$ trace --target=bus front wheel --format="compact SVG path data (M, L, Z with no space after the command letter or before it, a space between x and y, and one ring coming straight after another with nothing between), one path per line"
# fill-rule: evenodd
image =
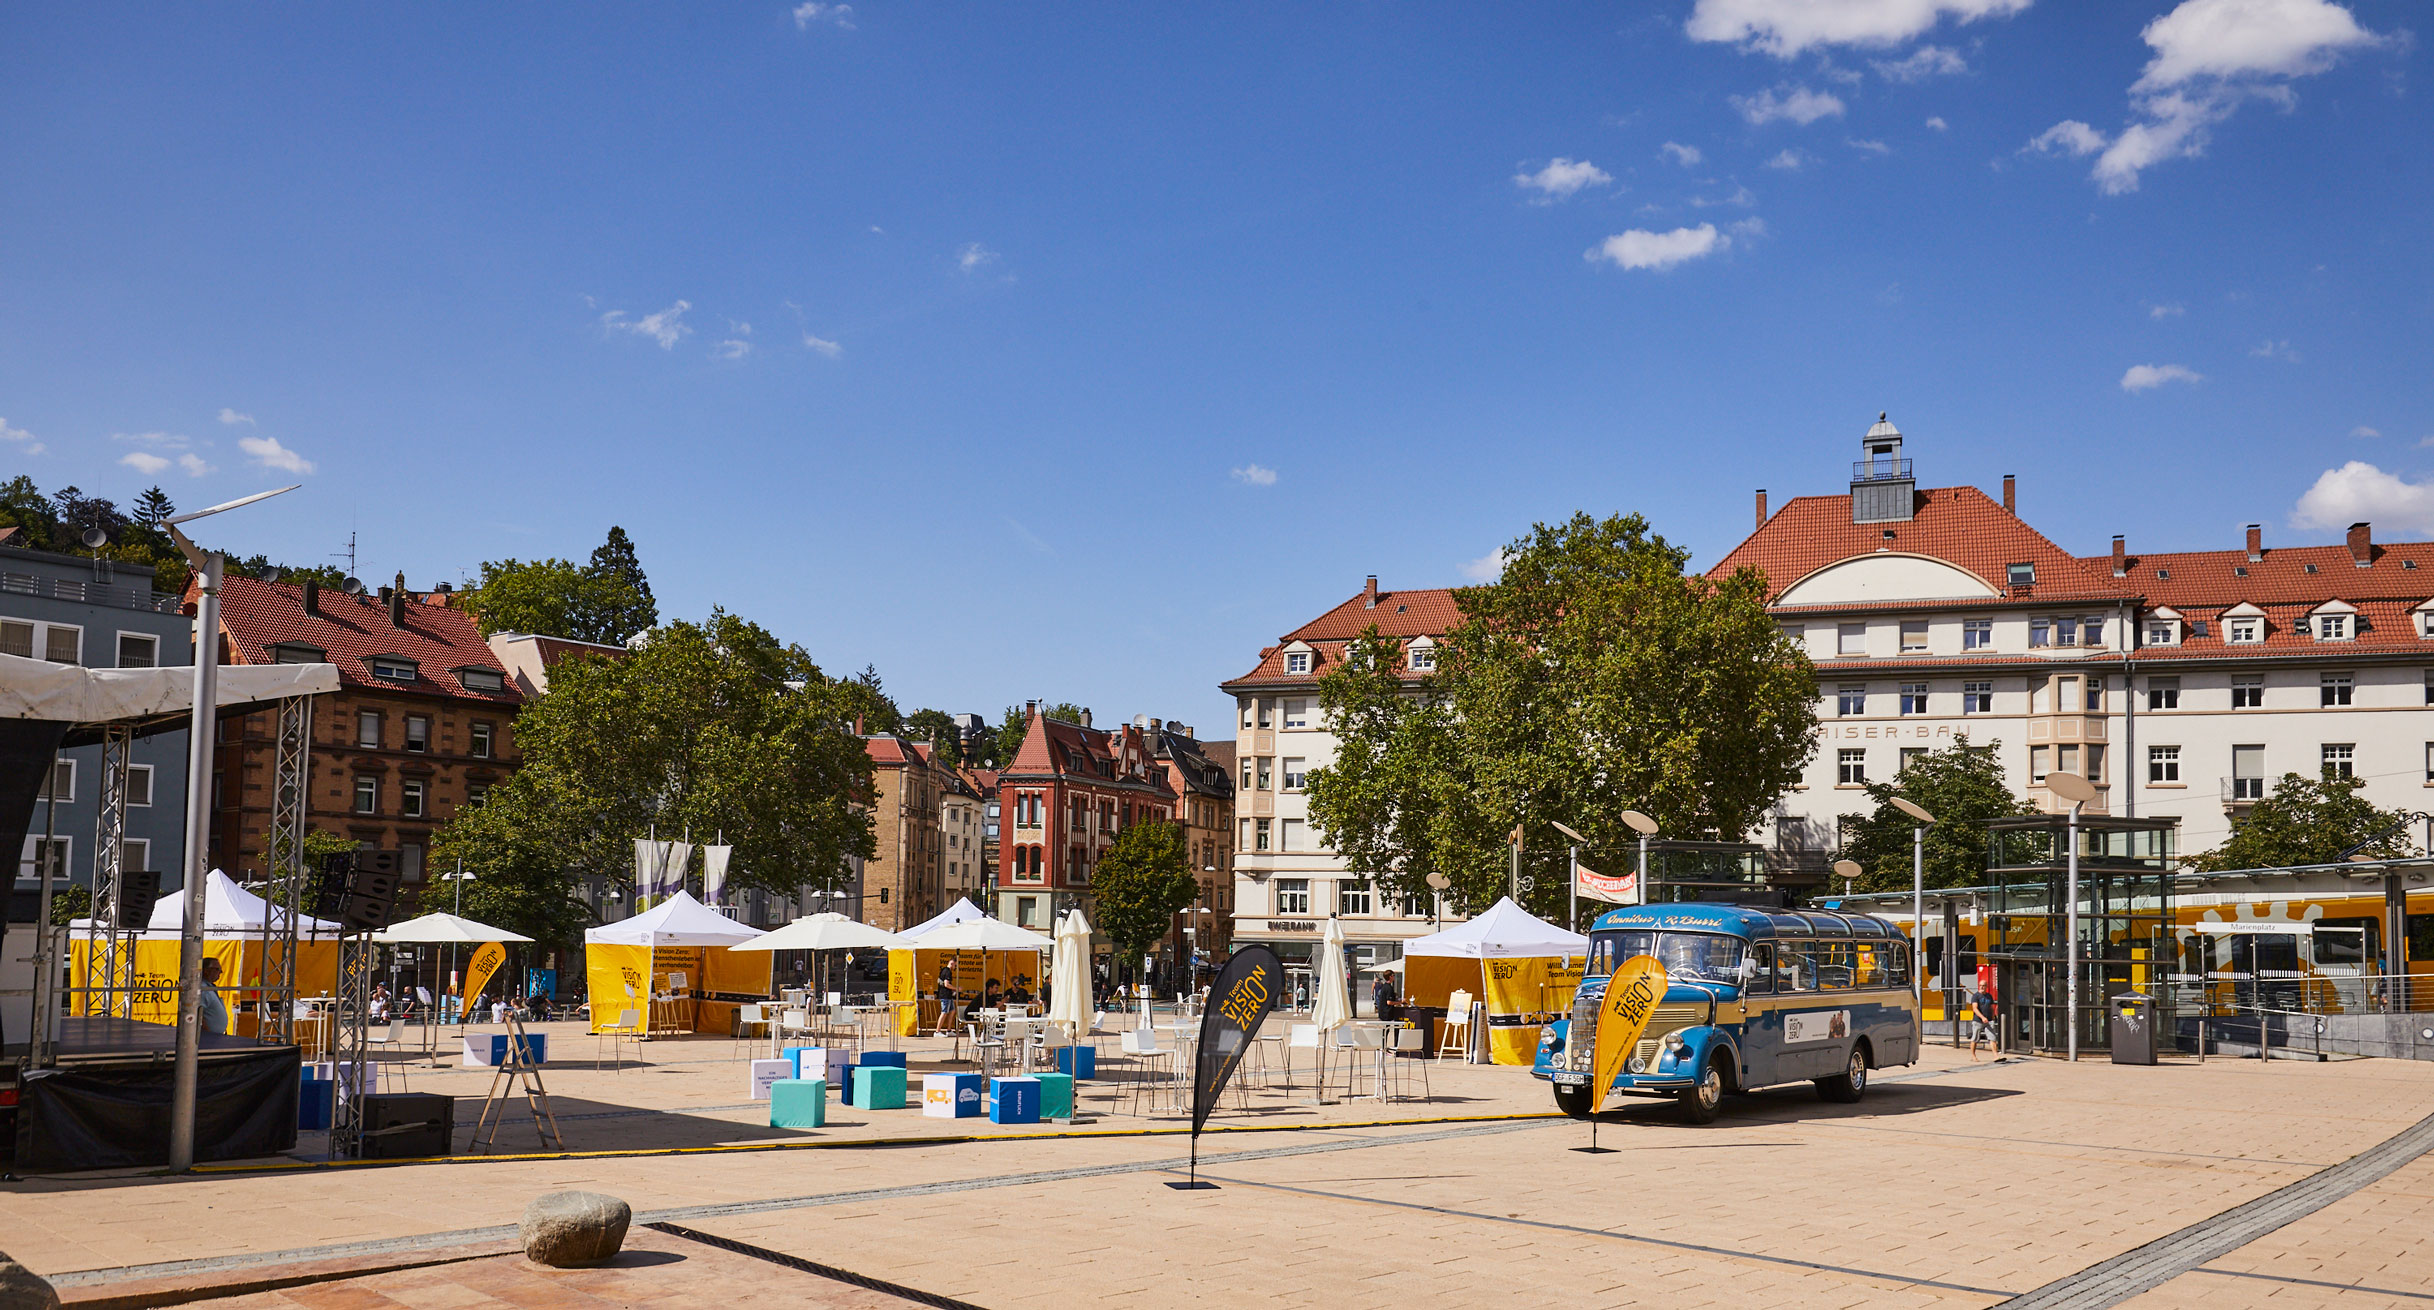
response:
M1691 1124L1710 1124L1717 1118L1727 1087L1727 1080L1720 1062L1711 1056L1697 1084L1676 1092L1677 1103L1684 1119Z
M1589 1119L1593 1112L1593 1102L1587 1087L1569 1087L1558 1085L1553 1088L1557 1108L1563 1113L1576 1119Z
M1830 1102L1851 1103L1859 1101L1866 1090L1868 1079L1868 1050L1863 1044L1854 1043L1842 1072L1832 1077L1816 1080L1815 1085L1821 1097Z

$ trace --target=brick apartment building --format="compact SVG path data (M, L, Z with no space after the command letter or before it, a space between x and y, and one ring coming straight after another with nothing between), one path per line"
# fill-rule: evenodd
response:
M1089 886L1095 865L1123 829L1139 822L1171 820L1179 798L1140 727L1129 724L1109 731L1093 728L1086 710L1079 724L1047 717L1032 704L1025 739L999 774L1000 850L996 917L1039 932L1051 929L1056 915L1078 905L1089 914Z
M1192 938L1209 963L1221 962L1231 947L1232 934L1234 818L1233 741L1200 742L1188 725L1144 716L1136 719L1178 799L1175 816L1184 829L1190 865L1199 888L1193 911L1180 916L1169 946L1178 960L1186 948L1185 925L1195 930Z
M955 781L952 773L938 764L929 745L881 734L865 738L873 769L871 808L875 825L876 851L863 865L860 908L863 921L890 933L917 925L953 903L945 899L943 807Z
M423 880L432 837L463 806L475 804L516 765L515 717L524 699L469 617L442 594L418 595L390 587L376 596L350 596L323 588L228 577L221 599L221 660L229 664L332 663L340 673L340 691L313 699L307 826L344 837L364 848L397 849L408 885ZM241 881L267 874L277 743L277 711L265 710L221 722L213 790L211 860Z

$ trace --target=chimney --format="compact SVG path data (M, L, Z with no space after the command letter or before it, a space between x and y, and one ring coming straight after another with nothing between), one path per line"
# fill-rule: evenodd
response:
M2371 567L2372 557L2371 524L2366 521L2351 524L2347 531L2347 544L2356 567L2363 568Z
M1755 505L1755 528L1764 528L1769 518L1767 490L1762 488L1756 490Z
M1037 700L1027 700L1025 703L1025 718L1027 720L1037 715Z
M1374 608L1377 602L1378 591L1376 575L1367 575L1363 597L1364 601L1364 608Z
M853 720L853 731L855 736L859 737L864 735L864 716L858 713Z
M2125 537L2121 534L2115 534L2112 539L2112 577L2121 577L2126 576Z
M1079 726L1086 728L1092 727L1092 713L1087 707L1080 709L1079 718Z
M2002 485L2002 504L2005 511L2016 516L2015 498L2016 490L2016 476L2008 473L2003 476Z
M402 629L406 628L405 615L406 596L402 589L385 589L389 621L394 628Z
M2262 553L2261 525L2252 523L2246 526L2246 557L2251 563L2261 561Z
M302 585L302 607L305 615L318 617L320 613L319 604L320 587L317 581L307 580Z

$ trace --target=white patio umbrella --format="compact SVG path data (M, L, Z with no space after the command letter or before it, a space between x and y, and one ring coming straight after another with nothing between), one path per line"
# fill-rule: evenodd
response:
M1072 1039L1078 1041L1090 1029L1092 1006L1089 982L1090 926L1077 908L1058 923L1051 972L1051 1005L1047 1017L1053 1023L1063 1025Z
M727 947L730 951L830 950L909 947L911 942L897 935L851 919L841 913L824 912L797 918L788 924L757 938Z
M533 938L445 912L433 912L393 926L372 935L372 940L384 944L415 944L438 943L475 944L496 942L507 943L530 943Z

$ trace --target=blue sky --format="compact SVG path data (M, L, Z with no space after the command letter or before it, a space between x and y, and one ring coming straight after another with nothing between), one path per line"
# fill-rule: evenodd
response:
M1710 562L1748 531L1751 495L1834 492L1876 412L1890 410L1929 484L2020 478L2023 514L2075 550L2230 547L2250 520L2279 541L2328 541L2357 516L2388 537L2434 533L2428 224L2434 181L2413 6L2372 0L2164 0L2098 6L2022 0L1675 0L1655 5L948 6L871 1L846 5L12 7L0 34L0 466L124 499L156 480L189 508L302 475L305 491L225 520L227 545L308 562L359 536L363 577L458 580L489 558L587 554L614 521L632 532L668 615L725 606L801 643L837 672L875 662L902 703L990 713L1031 695L1183 719L1230 736L1216 683L1377 572L1386 587L1454 584L1536 519L1637 510Z

